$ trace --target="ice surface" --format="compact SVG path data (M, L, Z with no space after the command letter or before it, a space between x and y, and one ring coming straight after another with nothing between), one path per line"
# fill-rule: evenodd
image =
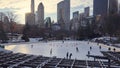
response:
M100 55L102 56L101 52L99 51L107 51L108 49L108 47L106 47L103 45L102 44L98 45L96 44L98 43L95 43L89 42L89 45L88 42L85 41L63 41L65 42L61 41L49 41L47 42L41 42L31 43L33 42L27 43L17 43L13 45L14 44L7 44L9 45L5 47L5 49L13 51L15 53L19 53L17 52L29 54L40 55L46 56L50 57L55 56L59 58L66 58L66 53L69 52L69 54L72 53L72 59L79 59L81 60L90 59L92 58L88 58L86 55L88 54L88 51L90 51L90 54L93 55ZM100 46L102 46L102 49L100 50L99 47ZM78 51L77 52L76 47L78 47ZM52 54L50 54L50 51L52 51ZM90 47L92 47L91 51L90 48Z

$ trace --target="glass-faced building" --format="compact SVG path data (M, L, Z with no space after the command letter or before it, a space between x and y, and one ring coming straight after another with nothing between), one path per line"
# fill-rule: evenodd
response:
M108 8L108 4L109 6L108 1L110 0L93 0L93 14L94 16L103 14L107 14L108 10L107 12Z

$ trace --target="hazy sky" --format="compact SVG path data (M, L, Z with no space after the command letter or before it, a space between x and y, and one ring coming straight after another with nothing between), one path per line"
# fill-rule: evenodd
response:
M0 12L4 12L11 11L18 15L18 20L16 20L20 23L24 24L25 22L24 23L25 19L25 13L30 12L30 4L31 0L0 0ZM35 10L37 10L38 4L41 2L43 2L45 10L45 17L51 17L52 19L52 20L56 21L57 19L57 3L63 0L35 0ZM91 12L92 14L92 10L93 0L71 0L71 18L72 16L72 12L76 11L80 11L80 13L84 11L84 7L86 7L90 6L91 8Z

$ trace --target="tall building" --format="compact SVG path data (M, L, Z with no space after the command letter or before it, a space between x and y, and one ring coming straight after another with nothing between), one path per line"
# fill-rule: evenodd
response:
M64 11L63 12L64 8L63 10L64 5L64 1L62 1L58 3L57 6L57 21L61 20L59 19L63 17ZM58 23L60 24L59 21Z
M63 18L63 20L65 23L65 29L68 30L69 30L69 28L70 22L69 24L70 20L70 0L66 0L59 2L57 5L57 21L58 21L62 18ZM61 16L62 16L63 17L61 17Z
M93 5L94 3L93 8L93 15L96 16L97 15L110 14L118 13L119 9L118 11L118 0L94 0Z
M25 16L25 23L31 26L35 25L35 19L34 6L34 0L31 0L31 5L30 9L31 7L31 12L30 13L26 13Z
M31 26L35 25L35 14L33 13L26 13L25 18L26 25L27 24Z
M79 26L79 19L78 21L79 15L79 11L75 11L77 12L73 12L73 18L71 24L71 29L72 31L76 31L77 33Z
M37 20L38 27L43 28L44 28L44 7L43 3L40 3L38 6L37 14L38 22Z
M64 10L65 12L64 13L65 19L63 18L65 22L65 29L68 30L69 30L70 26L69 28L70 22L70 0L64 0Z
M34 13L34 9L35 11L34 6L34 0L31 0L31 13Z
M64 1L62 1L58 3L57 6L57 18L58 24L59 24L61 29L65 29L65 23L63 18L64 18L63 14L64 16L64 8L63 10L64 5Z
M86 15L83 16L88 17L90 14L90 7L86 7L84 10L84 14Z
M118 0L109 0L109 13L111 14L118 13Z
M93 0L93 14L94 16L99 15L107 14L108 12L108 4L109 6L108 1L110 0Z

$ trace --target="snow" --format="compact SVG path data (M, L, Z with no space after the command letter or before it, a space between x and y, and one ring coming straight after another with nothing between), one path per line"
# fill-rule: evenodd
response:
M27 54L40 55L46 56L50 57L55 56L59 58L64 58L66 57L66 53L69 52L69 54L72 53L72 59L76 59L85 60L85 59L90 60L94 58L89 58L86 56L88 53L89 50L90 52L90 54L93 55L98 55L102 56L101 52L99 51L107 51L108 50L108 46L102 45L104 44L97 45L97 43L95 43L89 42L89 45L88 42L85 41L63 41L65 42L61 41L49 41L47 42L42 42L30 43L32 42L28 43L24 43L10 44L6 44L9 46L5 46L5 49L13 51L14 53L18 53L18 52ZM100 50L99 47L100 46L102 46L102 49ZM52 55L50 54L50 50L52 50ZM76 47L78 47L79 51L76 50ZM92 47L91 51L90 48L90 47Z
M0 47L0 51L2 51L6 53L9 53L13 51L7 50L6 50Z
M43 40L43 38L29 38L31 43L33 42L37 42L41 40Z
M92 41L101 40L106 41L104 42L109 41L110 41L110 39L114 41L118 40L118 38L116 37L111 37L107 36L109 37L101 37L92 39Z

